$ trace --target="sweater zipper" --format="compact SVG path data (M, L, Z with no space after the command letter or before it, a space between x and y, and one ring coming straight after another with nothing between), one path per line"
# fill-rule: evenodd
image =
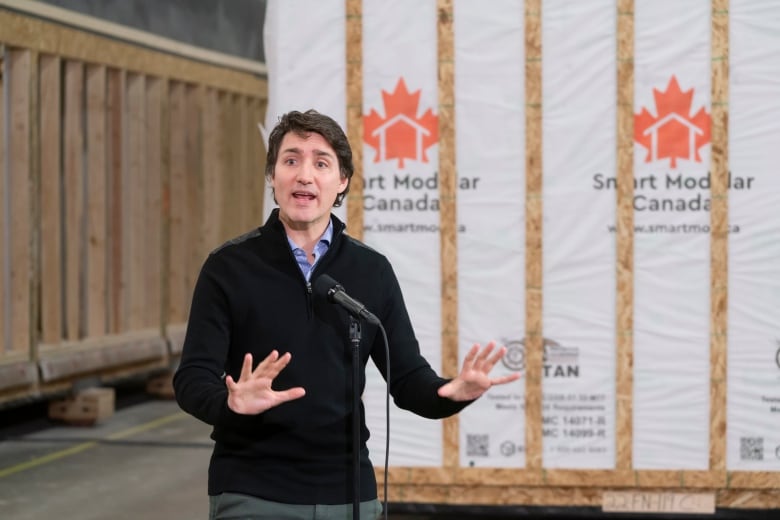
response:
M312 286L310 282L306 280L307 302L307 312L309 320L311 320L313 316L313 309L312 290Z

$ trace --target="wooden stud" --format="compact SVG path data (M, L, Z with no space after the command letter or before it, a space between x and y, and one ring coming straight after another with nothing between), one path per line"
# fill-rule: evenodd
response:
M229 182L231 193L223 202L229 224L225 240L241 235L246 230L242 227L243 203L243 181L241 171L241 147L243 128L241 124L241 95L231 93L228 97L228 117L226 121L229 135L228 150L228 170L232 173L227 177L232 178Z
M5 252L10 249L7 241L10 230L9 209L6 205L6 194L8 190L8 177L6 167L6 154L5 147L7 140L5 120L5 92L6 88L4 75L6 70L5 63L5 47L0 44L0 244ZM6 276L8 264L7 255L3 254L0 258L0 356L10 349L11 340L10 335L10 308L7 291L8 283Z
M252 178L249 173L249 165L250 161L247 137L252 135L250 126L248 122L251 116L248 110L248 101L245 96L237 95L236 99L237 113L236 122L238 126L237 145L237 169L236 173L239 186L237 203L239 214L237 226L240 233L245 233L249 227L249 217L251 201L250 199L252 192Z
M34 59L30 50L8 50L8 63L6 69L8 76L4 81L8 81L8 111L7 162L9 166L7 185L8 193L7 197L10 228L9 249L3 253L10 264L6 269L11 275L7 278L8 304L5 314L7 321L9 343L5 350L29 352L31 320L30 312L31 298L30 294L32 214L31 195L32 166L31 149L31 84Z
M362 0L346 0L346 73L347 83L346 87L347 97L346 103L347 113L346 133L352 149L354 172L345 201L347 212L347 224L350 235L359 240L363 240L364 232L364 206L363 202L364 186L363 147L363 85L362 40Z
M107 80L105 66L87 66L87 173L87 217L86 222L87 230L86 281L86 335L92 337L107 334L107 277L106 239L108 214L106 197L107 185L107 145L106 140L107 118Z
M66 338L72 342L84 336L84 317L82 313L82 294L81 275L85 272L84 209L84 127L83 123L84 67L81 62L67 61L65 65L65 79L64 162L65 248L65 310Z
M223 176L222 185L223 190L220 211L222 218L222 227L220 231L220 242L230 239L238 234L236 224L239 215L236 200L240 197L239 192L240 187L236 178L236 157L237 153L236 146L237 134L235 122L237 109L234 94L226 93L220 98L221 112L221 124L224 150L224 154L221 159L224 170L227 174Z
M619 0L617 7L617 123L616 164L617 168L616 215L616 290L616 381L615 385L616 397L615 424L616 446L616 470L630 470L633 466L633 317L634 299L633 295L634 245L633 239L634 221L633 199L634 179L633 161L634 151L634 21L634 0Z
M111 333L118 333L126 329L125 305L122 298L122 275L126 263L123 237L125 232L122 223L123 208L127 203L124 198L122 181L125 168L124 162L125 114L125 72L111 68L108 72L108 90L107 107L108 117L107 162L108 170L108 193L109 201L107 219L107 247L108 281L107 293L108 303L108 328Z
M202 142L203 108L203 88L187 84L185 88L185 109L186 127L183 131L185 135L185 160L186 170L183 181L184 185L182 195L184 220L182 223L184 239L184 254L180 260L184 265L183 305L186 313L189 308L190 296L204 258L201 253L203 236L201 231L205 218L203 212L199 210L203 205L203 147ZM229 170L229 176L234 177L239 173L233 170Z
M143 239L147 244L144 265L144 311L143 322L145 327L162 330L162 209L162 134L163 120L162 105L165 80L157 78L147 78L146 87L146 126L145 130L146 146L146 161L144 171L146 178L146 192L143 197L145 221L143 227L145 231Z
M441 335L442 374L446 377L457 377L459 366L458 301L457 212L457 173L455 148L456 142L454 49L453 20L453 0L437 0L438 79L439 169L441 295ZM445 420L443 426L444 466L448 468L459 467L459 425L457 416Z
M253 116L250 122L251 128L248 130L249 134L249 148L251 156L251 175L253 179L252 199L250 215L250 222L252 227L258 226L262 224L263 210L263 205L265 186L265 178L264 174L266 153L260 134L259 135L257 124L263 121L263 109L261 100L254 98L250 100L250 111Z
M161 225L160 235L161 245L161 267L162 271L160 283L161 289L160 314L162 333L162 337L168 337L168 325L170 321L170 293L171 285L169 277L169 268L172 259L170 246L171 238L170 220L171 216L170 210L171 192L170 180L171 176L171 124L170 101L170 85L168 80L161 79L159 96L160 100L159 106L160 114L160 153Z
M728 269L728 178L729 173L728 154L729 44L729 29L728 0L714 0L712 5L711 68L711 120L711 229L710 246L711 250L710 275L711 280L710 299L710 382L710 444L709 463L711 471L722 472L726 470L726 436L727 387Z
M526 354L525 394L526 404L526 467L538 471L542 469L542 367L543 345L542 314L542 107L542 51L541 0L525 0L525 82L526 104L525 112L526 124L526 303L526 336L525 340Z
M126 133L124 163L126 168L122 177L122 188L125 204L122 215L123 245L126 260L122 270L122 289L127 331L144 328L143 316L144 310L143 278L145 259L145 253L147 245L144 234L144 195L146 191L146 141L143 134L146 124L145 95L145 77L131 72L126 78L126 105L127 117L125 121L125 129Z
M219 93L215 90L210 88L205 91L203 122L204 143L203 148L203 178L204 186L203 213L209 216L202 223L201 232L203 239L201 254L204 259L208 252L219 245L221 224L220 205L222 198L222 188L223 168L220 160L221 154L222 138L219 126Z
M40 159L40 199L41 215L40 226L41 260L40 276L41 298L40 306L41 318L41 341L51 344L59 342L63 337L62 294L62 257L63 251L61 231L61 188L62 176L61 145L62 140L61 113L61 71L62 63L59 57L43 55L40 59Z
M183 323L187 312L185 308L186 298L186 264L183 260L186 253L185 226L186 152L186 128L187 122L185 96L185 84L175 82L170 84L170 187L169 191L170 211L170 261L167 265L170 297L168 314L171 323Z

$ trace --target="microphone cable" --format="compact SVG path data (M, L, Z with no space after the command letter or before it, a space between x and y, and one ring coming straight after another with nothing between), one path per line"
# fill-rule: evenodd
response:
M385 452L384 475L384 480L383 484L384 496L383 514L385 520L388 520L388 470L389 456L390 434L390 394L389 390L390 384L390 367L389 344L386 332L380 321L378 326L382 334L385 346L386 366L385 374L386 382L385 411L386 417L386 431Z

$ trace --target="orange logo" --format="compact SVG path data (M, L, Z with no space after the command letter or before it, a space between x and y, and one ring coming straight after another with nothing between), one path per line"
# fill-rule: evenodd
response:
M645 107L634 119L634 140L649 151L644 162L649 162L669 158L671 168L676 168L677 158L700 162L699 148L711 142L711 118L703 107L692 117L690 117L693 89L682 92L675 76L673 74L665 92L661 92L657 89L653 89L657 116L653 116Z
M404 80L400 78L393 92L382 91L385 117L380 116L374 109L364 118L364 141L376 151L374 162L397 160L399 168L403 168L405 158L427 163L426 150L438 141L438 118L430 108L421 117L417 117L420 94L420 90L410 93L407 89Z

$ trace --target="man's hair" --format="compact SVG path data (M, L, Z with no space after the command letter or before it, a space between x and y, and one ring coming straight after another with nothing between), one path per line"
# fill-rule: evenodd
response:
M354 172L351 147L345 134L337 122L330 117L311 109L305 112L291 111L281 116L278 123L273 129L269 137L265 174L268 179L273 179L275 166L284 136L291 132L301 137L305 137L312 133L316 133L322 136L333 149L336 154L341 177L347 179L347 186L343 192L337 195L333 205L337 207L341 205L344 198L349 190L351 178Z

